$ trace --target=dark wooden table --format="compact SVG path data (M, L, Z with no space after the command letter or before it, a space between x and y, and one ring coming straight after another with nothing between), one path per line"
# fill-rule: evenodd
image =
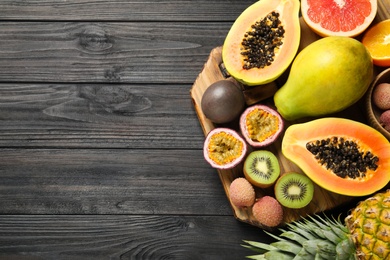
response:
M204 136L191 102L189 91L213 48L222 45L225 36L236 17L254 1L236 0L158 1L80 0L54 1L42 0L28 1L2 0L0 6L0 259L242 259L251 252L240 246L242 239L270 241L262 230L235 220L217 173L203 160L202 149Z

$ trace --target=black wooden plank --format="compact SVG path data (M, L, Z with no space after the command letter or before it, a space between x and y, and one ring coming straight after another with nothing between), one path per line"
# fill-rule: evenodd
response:
M72 82L135 83L192 83L203 67L211 50L217 46L221 45L232 23L200 22L170 22L162 23L158 22L122 23L81 22L6 22L0 24L0 82Z
M65 147L69 148L82 147L120 148L183 149L202 149L204 136L192 104L189 91L192 85L150 85L86 84L0 84L0 147Z
M21 215L0 215L0 259L43 259L47 260L84 259L186 259L196 259L203 260L212 259L237 260L253 253L249 250L240 246L243 239L273 241L259 229L240 222L231 217L201 216L172 216L114 215L94 216L82 215L78 216L70 215L59 216L55 215L38 216L34 215L27 216Z
M18 1L12 0L4 0L0 2L0 20L86 20L115 21L200 21L233 21L246 7L255 2L254 0L231 1L221 0L216 1L200 0L195 1L185 0L172 0L168 1L162 0L147 1L141 0L130 1L116 0L112 0L108 1L104 0L75 0L59 1L33 0L35 1L25 0Z
M215 215L232 215L233 213L216 170L212 169L205 161L201 150L102 149L0 149L0 214L138 214Z

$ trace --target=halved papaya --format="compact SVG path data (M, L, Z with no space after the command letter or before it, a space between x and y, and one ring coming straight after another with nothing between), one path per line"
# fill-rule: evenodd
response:
M262 0L253 4L243 11L233 24L225 39L222 49L222 60L226 69L231 76L242 83L249 86L265 84L271 82L280 76L289 67L297 52L300 41L300 27L299 16L300 4L299 0Z
M335 193L352 196L363 196L371 194L379 190L387 185L390 179L390 143L381 133L367 125L353 120L333 117L327 117L289 126L286 131L282 141L282 152L285 157L293 162L310 178L321 187Z

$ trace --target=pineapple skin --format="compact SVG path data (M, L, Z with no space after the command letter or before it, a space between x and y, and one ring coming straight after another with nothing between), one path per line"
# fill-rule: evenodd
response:
M351 236L356 248L356 255L358 259L373 260L377 260L390 259L390 188L384 192L378 193L371 197L359 203L350 213L345 219L345 223L350 232Z

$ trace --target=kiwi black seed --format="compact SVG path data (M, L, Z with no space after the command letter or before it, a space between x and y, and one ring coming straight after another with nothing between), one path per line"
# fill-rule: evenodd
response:
M267 150L257 150L250 153L247 157L244 163L243 171L246 178L250 182L255 186L262 188L267 188L274 184L278 178L280 174L280 169L279 162L276 156L271 152Z
M292 172L284 174L279 178L275 184L274 190L276 199L278 200L280 204L288 208L292 208L296 209L304 207L310 203L313 197L314 191L314 184L306 175L298 173Z

